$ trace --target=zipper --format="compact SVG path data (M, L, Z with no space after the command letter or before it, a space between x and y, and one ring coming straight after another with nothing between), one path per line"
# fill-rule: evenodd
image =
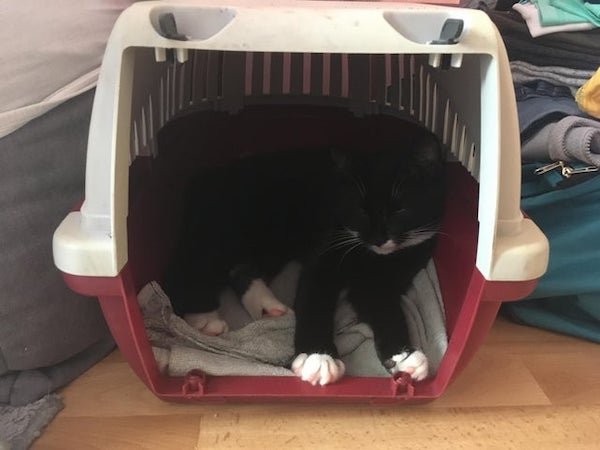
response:
M587 174L599 171L599 167L591 166L573 167L569 165L564 161L557 161L538 168L533 172L537 175L542 175L549 172L554 170L559 169L562 176L567 179L571 177L572 175Z

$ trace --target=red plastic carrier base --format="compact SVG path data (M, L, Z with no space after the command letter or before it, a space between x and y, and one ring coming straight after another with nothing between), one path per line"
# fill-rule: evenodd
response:
M439 397L451 381L467 364L488 333L502 302L522 298L533 290L537 280L518 282L492 282L485 280L475 266L478 230L477 214L478 184L459 163L448 163L447 208L435 255L435 262L446 313L446 326L449 338L448 348L435 377L413 384L405 374L395 377L347 377L329 386L313 386L294 377L209 376L194 370L185 377L168 377L159 372L144 327L136 294L148 281L160 279L175 243L181 208L181 194L184 181L197 165L219 163L239 152L259 152L292 147L319 148L333 145L370 148L397 143L403 124L398 118L382 115L356 118L342 108L280 106L248 107L235 116L208 111L189 113L166 125L159 136L160 155L156 158L137 158L130 168L130 192L128 226L129 261L117 277L109 278L64 275L67 284L79 293L98 297L107 322L120 350L136 374L157 397L170 401L250 401L283 400L306 401L322 400L392 402L423 402Z

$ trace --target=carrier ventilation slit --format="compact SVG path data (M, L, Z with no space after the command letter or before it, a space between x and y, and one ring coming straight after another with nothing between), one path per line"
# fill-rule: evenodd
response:
M429 73L427 73L425 85L425 94L424 92L425 100L425 104L424 123L427 128L431 130L432 128L432 113L433 105L431 104L432 100L432 86L431 77Z
M291 88L291 53L287 52L283 54L282 80L282 93L285 95L290 94Z
M311 62L312 62L311 58L311 54L307 53L304 53L302 63L302 94L306 95L310 94L310 88L311 88L310 84Z
M245 54L244 69L244 95L247 96L251 95L252 91L253 55L252 51Z
M444 145L448 145L449 141L450 114L450 102L448 98L445 103L443 122L442 142Z
M423 65L419 65L418 82L417 88L418 104L417 102L418 108L418 120L423 124L425 120L425 82L424 69Z
M154 137L155 137L154 118L154 111L152 99L152 93L148 97L148 104L147 108L148 114L148 136L149 140L150 152L149 152L152 156L156 156L157 146Z
M477 179L478 179L478 175L475 174L476 167L475 162L476 164L476 148L474 143L471 143L469 147L468 156L467 166L467 170Z
M463 124L461 128L459 124L459 129L461 129L459 141L459 159L463 166L468 167L468 158L469 158L467 150L467 143L466 128Z
M177 93L176 95L177 87L177 65L172 65L170 71L171 69L170 88L170 117L173 117L177 111Z
M271 87L270 83L271 79L271 71L272 53L263 53L262 78L262 86L261 93L264 95L269 95L271 92Z
M147 133L146 116L146 112L144 107L142 107L141 112L141 146L142 154L146 154L145 149L146 151L147 141Z
M350 75L348 72L348 54L343 54L341 58L342 67L341 68L341 77L342 89L341 94L343 98L348 98L348 88L350 80Z
M185 92L187 85L185 75L186 75L187 65L184 63L179 71L178 90L178 111L181 111L184 107L184 100Z
M130 164L135 158L135 157L139 155L139 141L138 128L137 121L133 121L133 140L132 151L130 151Z
M330 92L330 85L331 65L331 61L330 54L322 54L322 67L321 74L322 72L321 83L321 92L323 96L329 96Z
M416 87L415 72L415 60L414 55L411 55L409 59L409 80L410 86L409 91L409 104L408 110L410 114L414 117L415 113L415 102L414 93Z
M166 77L164 80L164 117L164 121L165 125L169 120L170 118L170 87L171 83L170 79L171 75L170 76L171 71L167 69L166 73Z
M437 134L439 130L437 129L438 125L437 115L438 113L438 88L437 83L433 82L433 85L431 101L431 125L430 127L431 131Z
M457 158L460 161L458 137L458 127L459 129L458 120L458 114L454 112L453 117L451 136L451 150L452 152Z

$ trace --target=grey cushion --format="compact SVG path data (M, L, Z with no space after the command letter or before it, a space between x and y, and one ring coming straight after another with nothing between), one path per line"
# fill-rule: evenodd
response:
M108 335L108 331L96 300L77 295L66 287L52 260L52 235L57 226L69 211L83 196L86 141L94 92L88 92L67 102L0 140L0 374L55 365L81 352Z

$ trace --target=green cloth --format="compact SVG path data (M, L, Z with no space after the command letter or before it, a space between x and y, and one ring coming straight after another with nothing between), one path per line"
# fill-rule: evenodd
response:
M600 26L600 5L587 3L582 0L533 0L539 12L541 26L549 26L579 23L591 23L596 26Z
M540 22L542 26L551 26L578 23L583 23L588 22L587 18L583 17L579 14L574 14L563 9L557 6L554 0L533 0L539 12ZM569 0L565 0L567 3Z

